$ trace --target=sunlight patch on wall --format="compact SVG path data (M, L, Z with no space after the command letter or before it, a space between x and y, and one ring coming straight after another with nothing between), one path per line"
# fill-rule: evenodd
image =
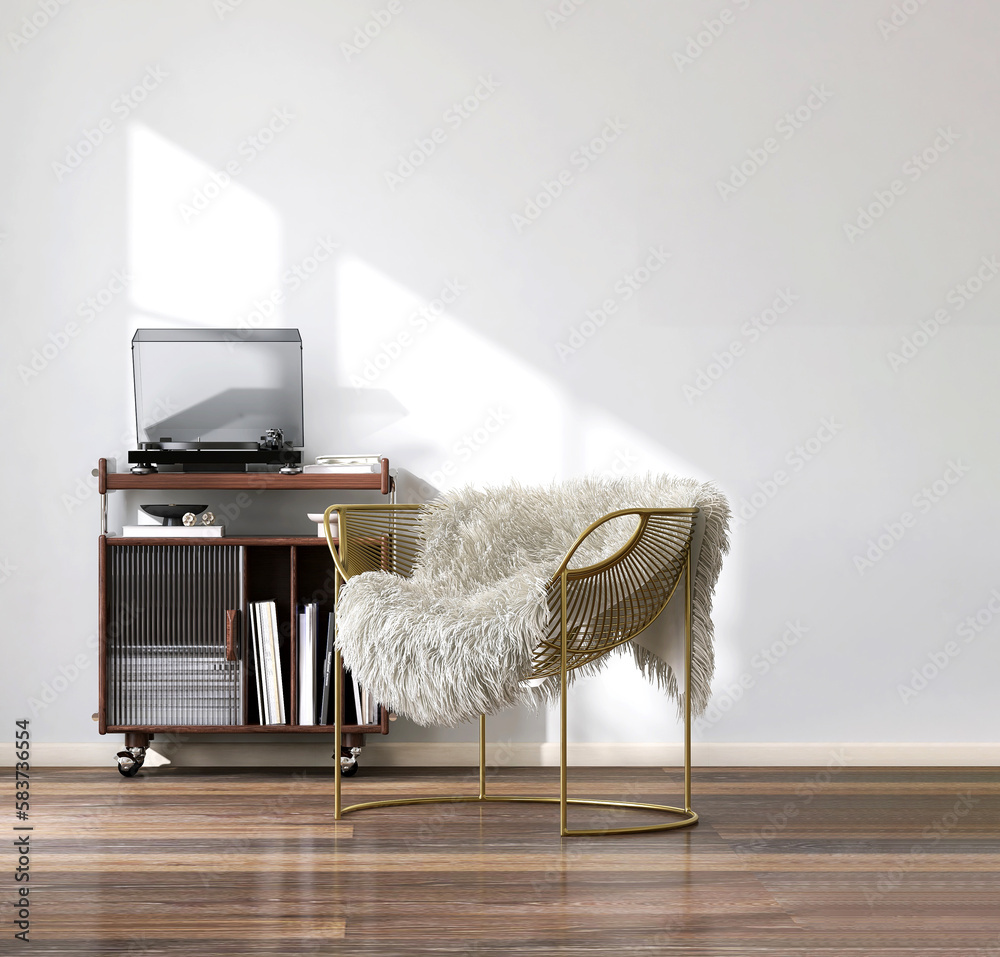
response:
M515 478L529 483L594 473L609 476L665 470L685 475L698 474L692 464L664 449L616 416L599 407L602 391L615 384L595 382L594 404L569 398L561 386L515 355L471 329L461 318L472 292L457 278L443 278L434 294L424 299L355 256L345 256L338 265L337 375L341 386L360 396L372 392L372 405L395 407L395 416L374 428L369 441L380 447L396 449L399 462L442 489L468 481L497 482ZM375 392L392 401L375 402Z
M444 278L435 294L424 299L352 255L338 263L338 375L341 386L361 396L389 393L398 413L369 436L374 448L395 450L397 460L439 490L466 482L499 482L516 475L526 481L548 481L562 472L569 438L570 408L561 390L516 357L478 334L457 318L469 290L459 280Z

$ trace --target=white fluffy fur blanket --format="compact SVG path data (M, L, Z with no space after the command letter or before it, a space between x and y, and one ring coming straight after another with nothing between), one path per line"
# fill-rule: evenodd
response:
M521 703L541 703L558 691L558 679L528 685L533 653L549 617L545 587L572 545L588 524L612 511L633 507L701 507L704 528L693 581L693 635L692 708L698 714L707 702L714 665L711 611L713 591L728 544L729 505L715 485L664 475L618 479L588 478L528 489L515 484L479 490L469 487L448 493L439 500L448 507L426 511L423 520L427 546L411 578L376 571L357 575L342 587L337 610L337 641L346 666L384 706L421 724L452 726ZM634 531L635 519L608 522L588 538L572 562L580 568L615 552ZM643 673L680 701L678 677L670 663L634 641L627 643ZM600 670L607 655L589 670Z

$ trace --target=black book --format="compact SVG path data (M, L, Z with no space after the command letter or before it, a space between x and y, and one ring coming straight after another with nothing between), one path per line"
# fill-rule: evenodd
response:
M321 708L319 725L325 725L331 723L329 719L330 703L330 689L331 683L335 633L335 613L331 612L328 618L328 624L327 639L323 670Z

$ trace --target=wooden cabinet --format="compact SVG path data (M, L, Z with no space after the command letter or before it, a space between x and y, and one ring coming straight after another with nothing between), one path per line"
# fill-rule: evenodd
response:
M295 606L316 602L322 627L317 649L317 673L321 679L327 617L334 611L335 569L324 538L313 536L230 536L215 538L110 537L106 532L107 492L117 489L371 489L389 497L394 493L386 459L380 473L282 475L275 473L163 473L148 475L108 473L103 458L97 470L103 510L100 541L99 660L99 732L125 734L125 749L118 754L119 771L130 776L138 771L150 740L156 733L335 733L332 725L301 724L299 713L298 620ZM274 601L277 614L278 642L287 724L264 724L258 708L256 676L248 616L251 602ZM357 755L366 734L388 734L389 718L383 707L377 723L357 724L351 694L341 694L343 704L341 753L347 774L357 769Z

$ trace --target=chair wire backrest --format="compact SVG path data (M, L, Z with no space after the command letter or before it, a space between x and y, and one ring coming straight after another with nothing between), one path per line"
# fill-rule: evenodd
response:
M560 673L561 647L561 578L565 574L567 598L567 670L573 670L594 661L615 647L629 641L652 623L669 601L684 571L690 549L698 508L684 509L632 509L619 511L606 516L581 535L560 571L549 583L547 594L549 614L547 631L534 652L532 678L542 678ZM582 568L567 567L575 549L592 530L607 521L627 515L637 516L637 526L630 540L610 558Z
M425 510L419 507L397 507L391 511L376 509L369 510L354 506L339 510L340 560L348 578L366 571L386 571L406 577L410 576L423 547L422 519Z

